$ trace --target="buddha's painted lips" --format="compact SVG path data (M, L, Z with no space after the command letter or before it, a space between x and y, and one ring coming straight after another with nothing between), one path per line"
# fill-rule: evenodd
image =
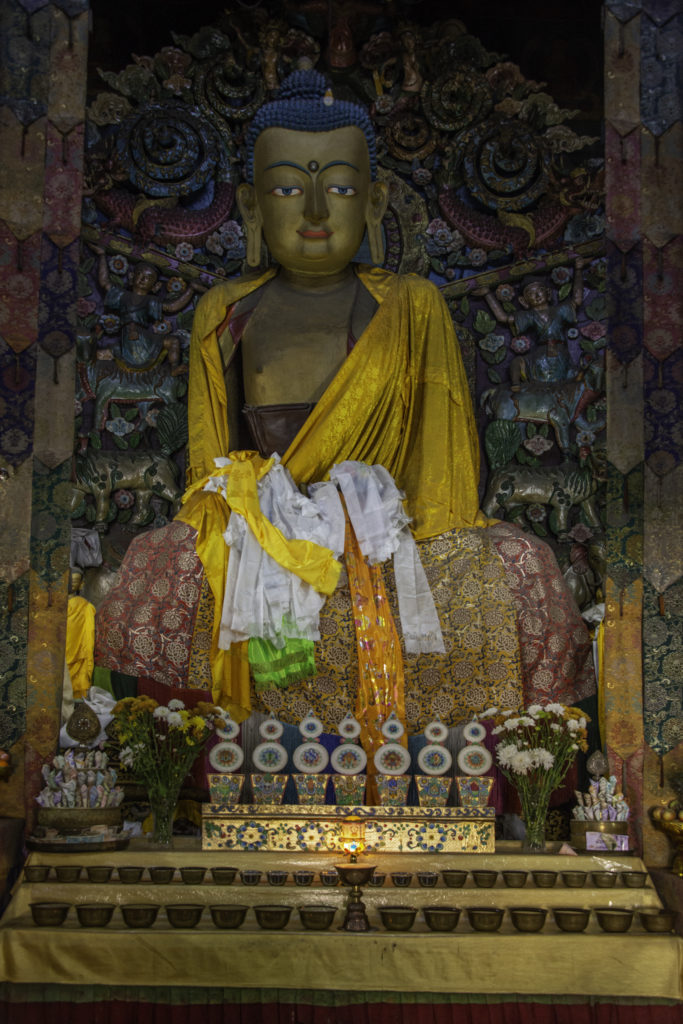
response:
M320 230L317 231L313 230L305 230L297 232L303 237L307 238L327 239L334 233L330 231Z

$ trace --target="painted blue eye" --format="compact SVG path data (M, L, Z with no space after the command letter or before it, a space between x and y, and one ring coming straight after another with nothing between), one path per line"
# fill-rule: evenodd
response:
M326 191L329 193L338 195L344 197L349 197L356 194L356 190L353 186L329 185Z
M271 190L271 194L282 197L291 197L300 195L304 192L300 187L294 186L280 186Z

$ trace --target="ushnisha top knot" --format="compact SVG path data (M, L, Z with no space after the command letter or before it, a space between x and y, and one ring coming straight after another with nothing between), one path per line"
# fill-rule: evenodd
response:
M372 180L376 179L377 161L374 129L366 110L361 106L349 101L336 99L330 84L323 74L311 69L294 71L282 82L276 99L264 104L256 113L247 131L247 180L253 184L254 161L254 146L260 133L270 127L312 132L325 132L348 126L358 126L365 136L368 147Z

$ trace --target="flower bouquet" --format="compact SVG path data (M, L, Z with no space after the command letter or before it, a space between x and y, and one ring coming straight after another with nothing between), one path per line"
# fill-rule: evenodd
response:
M526 830L524 848L530 851L543 850L545 846L545 823L551 794L562 783L579 749L587 751L587 718L581 710L556 703L530 705L527 709L509 710L489 709L480 715L480 719L494 719L492 734L497 737L496 758L502 772L515 788L519 797Z
M114 726L116 738L122 744L119 757L121 763L139 783L145 786L154 818L153 842L160 848L172 848L173 815L181 787L193 763L214 729L226 725L225 713L219 708L207 702L200 702L190 711L180 699L173 699L165 706L146 696L121 699L114 707Z

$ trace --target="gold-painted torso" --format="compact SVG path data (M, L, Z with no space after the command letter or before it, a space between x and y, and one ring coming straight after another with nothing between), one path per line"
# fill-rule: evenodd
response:
M267 284L246 327L242 341L242 361L245 399L248 405L256 406L318 401L346 358L350 339L357 339L370 321L376 305L353 271L349 271L342 279L328 286L310 290L299 287L280 274Z

